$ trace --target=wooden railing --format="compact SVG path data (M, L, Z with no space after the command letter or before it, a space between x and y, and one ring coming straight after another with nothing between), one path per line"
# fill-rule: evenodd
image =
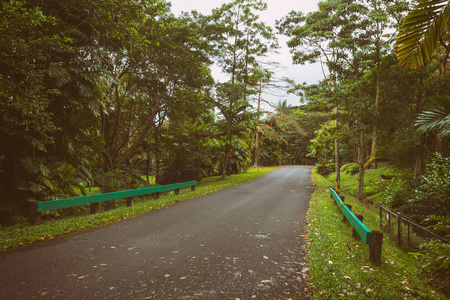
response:
M178 195L181 188L190 187L193 192L197 184L197 180L185 182L144 188L121 191L84 196L46 201L33 202L30 212L31 212L30 221L34 224L40 224L41 213L47 211L63 208L90 204L90 210L91 214L97 213L99 209L99 203L101 202L125 198L127 199L127 206L133 206L133 197L157 193L157 198L161 192L174 190L176 195Z
M379 231L375 230L370 230L364 225L363 220L363 216L361 215L354 214L351 209L352 209L352 205L346 205L343 200L344 197L341 198L331 187L329 191L332 197L335 201L344 216L344 220L349 222L353 228L353 236L355 237L359 236L364 242L369 245L369 260L375 264L381 264L381 254L383 237L383 233Z

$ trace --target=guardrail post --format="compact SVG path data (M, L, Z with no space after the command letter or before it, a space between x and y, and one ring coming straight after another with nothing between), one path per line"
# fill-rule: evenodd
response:
M40 224L41 220L41 212L37 212L37 202L36 200L32 200L28 203L30 203L29 208L29 221L32 225L36 225Z
M194 185L191 186L191 191L195 191L196 186Z
M180 191L179 187L178 189L175 189L174 191L175 195L179 195Z
M134 202L134 198L132 197L128 197L126 198L127 200L127 207L133 206Z
M345 215L343 215L343 221L344 223L348 222L348 221ZM349 210L352 211L352 205L348 204L349 205L346 205Z
M154 197L155 199L159 199L160 197L160 192L156 192L155 194L154 192Z
M94 202L96 203L91 203L90 206L90 214L95 214L99 212L99 202Z
M383 239L383 233L379 231L375 230L371 230L372 234L371 242L369 246L369 261L376 265L380 265L381 263L381 258Z
M357 232L353 226L353 230L352 234L353 238L358 239L360 239L360 237L358 233ZM357 214L354 215L362 222L363 222L363 219L364 221L363 215Z

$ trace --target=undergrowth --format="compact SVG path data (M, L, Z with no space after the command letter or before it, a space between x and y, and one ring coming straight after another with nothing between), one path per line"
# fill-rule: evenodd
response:
M310 272L310 281L313 299L363 299L367 298L382 299L446 299L445 296L434 290L425 283L416 265L417 261L411 256L399 249L389 240L385 238L383 242L382 259L382 264L378 266L372 265L368 259L368 246L359 239L352 238L352 229L349 224L343 222L343 217L328 191L329 187L334 185L334 178L327 179L314 172L313 177L316 186L316 190L311 200L307 218L308 224L308 249L307 260ZM351 204L353 212L364 216L364 223L370 230L379 230L379 217L377 212L372 210L370 206L360 202L348 193L344 193L345 197L345 202ZM350 181L343 180L342 184L346 187L345 191L352 190ZM379 170L372 176L377 177L386 170Z

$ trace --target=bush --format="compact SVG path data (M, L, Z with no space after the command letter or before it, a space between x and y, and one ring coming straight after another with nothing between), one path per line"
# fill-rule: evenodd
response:
M182 149L178 149L166 157L164 161L164 170L160 177L156 179L157 183L163 185L195 180L199 181L201 177L206 176L207 170L210 166L204 157L199 156L195 153L187 151L183 151Z
M450 157L442 157L436 154L434 158L430 164L428 164L425 172L417 188L413 191L413 195L401 209L401 210L409 215L414 219L418 221L421 221L425 219L430 215L441 216L447 216L450 212Z
M97 174L96 179L96 183L101 189L102 193L112 192L129 189L129 181L124 175L121 170L117 169L113 169L105 172L101 170Z
M321 176L326 177L335 171L335 165L333 161L331 160L327 160L329 161L321 161L317 163L316 164L317 171Z
M345 172L347 174L354 175L358 173L359 171L359 165L356 163L350 163L343 165L341 168L341 172Z
M412 175L408 173L400 174L399 172L393 179L389 180L382 180L382 184L381 189L383 196L383 200L382 204L392 209L395 209L404 206L410 198L414 197L414 192L418 185L418 181L412 178Z

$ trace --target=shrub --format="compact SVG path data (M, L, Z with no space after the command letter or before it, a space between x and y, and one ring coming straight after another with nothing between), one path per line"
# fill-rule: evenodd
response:
M347 174L354 175L358 173L359 171L359 165L356 163L350 163L343 165L341 168L341 172L345 172Z
M401 209L403 211L416 220L421 221L425 219L430 215L443 216L447 216L450 212L450 157L442 157L436 154L434 158L430 164L428 164L425 172L417 188L413 191L413 195Z
M322 176L326 177L335 171L335 165L333 161L331 160L329 160L327 161L324 160L316 163L317 172Z

